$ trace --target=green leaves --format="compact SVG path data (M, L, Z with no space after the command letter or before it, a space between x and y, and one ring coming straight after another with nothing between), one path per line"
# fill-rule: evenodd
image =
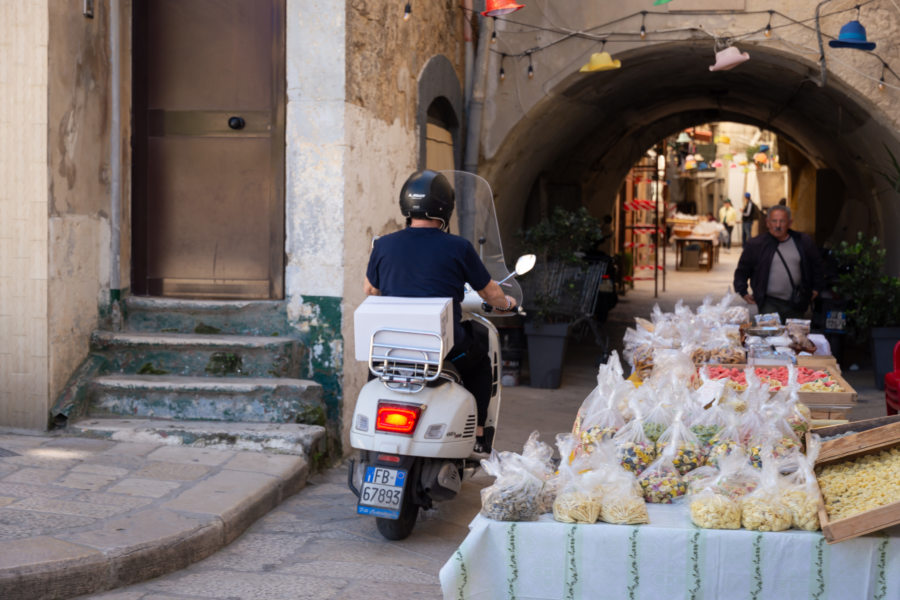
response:
M866 237L860 232L855 243L842 242L834 252L839 272L838 280L834 287L836 292L851 303L846 313L850 326L858 338L865 338L872 327L895 326L900 324L900 279L883 273L886 250L882 248L877 237Z

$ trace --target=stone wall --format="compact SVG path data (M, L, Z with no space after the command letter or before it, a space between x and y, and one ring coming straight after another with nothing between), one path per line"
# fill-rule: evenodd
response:
M50 197L49 216L49 287L48 324L50 381L49 390L51 402L62 390L68 378L87 354L89 336L110 306L111 233L110 140L111 107L109 31L110 25L109 1L94 3L94 18L87 18L82 12L82 3L54 3L49 14L50 43L49 49L48 116ZM130 283L130 71L130 2L122 2L119 27L122 50L120 57L122 110L120 138L122 150L120 280L125 288Z
M48 0L23 0L0 3L0 140L0 234L0 426L33 429L45 428L48 406L47 267L48 245L47 100Z

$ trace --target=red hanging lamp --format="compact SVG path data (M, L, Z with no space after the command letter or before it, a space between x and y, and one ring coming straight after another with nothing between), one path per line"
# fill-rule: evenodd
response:
M526 5L519 4L513 0L487 0L486 5L486 10L481 13L484 17L495 17L512 13L524 7Z

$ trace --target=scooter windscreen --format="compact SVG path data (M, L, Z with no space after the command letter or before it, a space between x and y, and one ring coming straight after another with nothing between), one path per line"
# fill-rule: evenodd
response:
M455 201L459 235L469 240L477 251L493 280L500 281L508 276L511 272L506 263L504 258L491 188L486 180L472 173L462 171L446 170L441 172L449 180L455 191ZM517 303L521 304L523 295L521 288L515 278L511 278L500 285L506 294L515 298Z

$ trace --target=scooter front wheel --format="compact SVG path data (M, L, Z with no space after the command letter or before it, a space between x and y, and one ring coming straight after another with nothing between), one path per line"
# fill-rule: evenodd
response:
M398 519L388 519L377 517L375 519L377 528L383 537L389 540L401 540L407 538L411 533L415 525L419 511L419 506L413 502L410 491L412 486L408 485L406 491Z

